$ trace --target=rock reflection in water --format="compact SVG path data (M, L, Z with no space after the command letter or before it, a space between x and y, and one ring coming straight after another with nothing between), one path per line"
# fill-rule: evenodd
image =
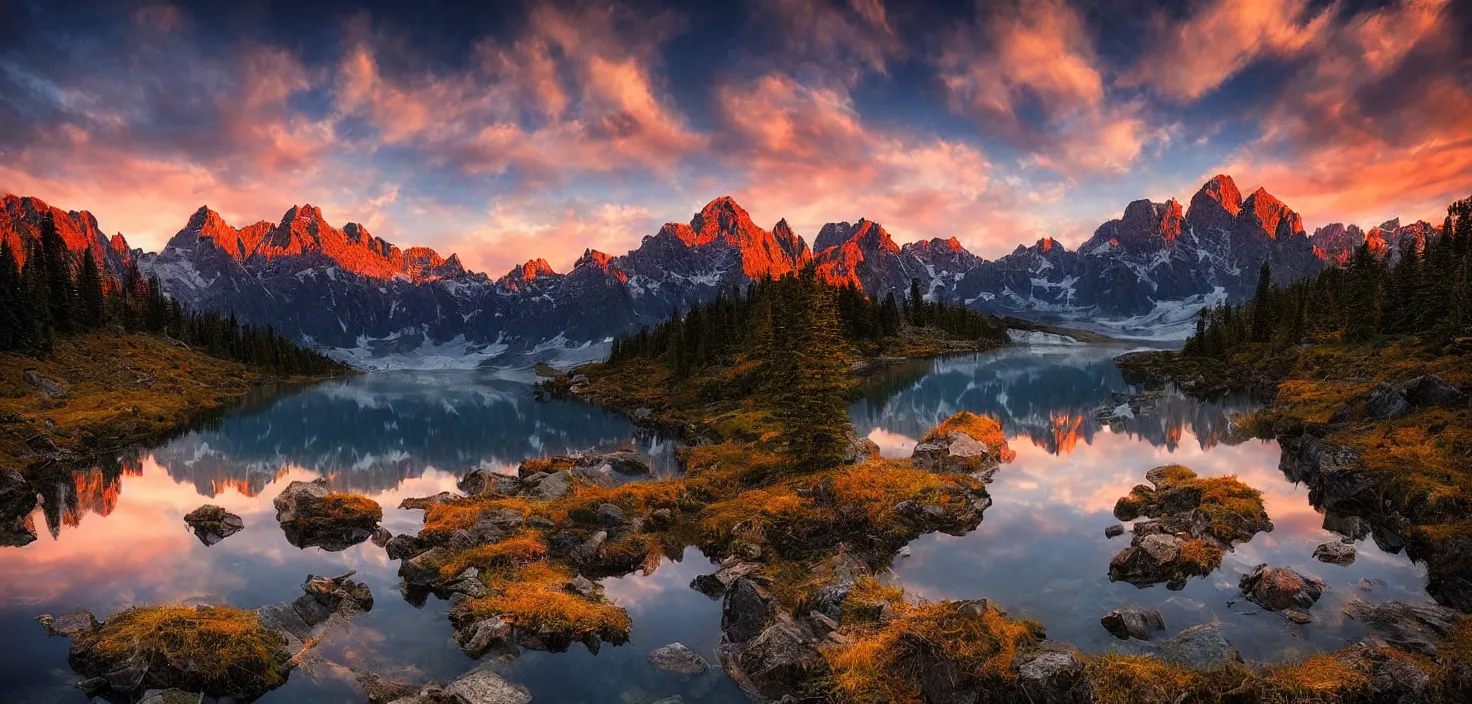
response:
M994 501L979 529L965 536L926 535L911 545L911 557L899 558L894 568L907 590L928 599L988 597L1017 615L1040 619L1052 639L1071 641L1090 651L1120 647L1099 622L1110 610L1136 604L1162 612L1167 629L1157 640L1196 624L1220 620L1227 638L1249 659L1277 660L1338 648L1365 635L1364 626L1343 616L1342 608L1356 598L1427 603L1424 570L1401 555L1384 552L1369 541L1361 541L1357 561L1344 567L1312 559L1316 545L1339 537L1322 527L1327 518L1310 507L1306 489L1293 483L1280 472L1277 443L1237 438L1231 432L1231 414L1248 408L1237 402L1205 403L1172 394L1147 404L1151 411L1105 424L1095 418L1095 409L1113 403L1111 393L1133 393L1109 359L1117 350L1089 347L1038 351L1017 350L934 362L930 374L894 385L887 396L862 399L850 410L856 426L890 455L906 455L915 438L934 422L960 410L994 414L1001 421L1019 457L996 473L989 489ZM1108 580L1109 559L1128 543L1129 533L1110 541L1103 530L1116 522L1111 509L1151 468L1176 462L1205 477L1233 475L1261 492L1274 528L1226 553L1222 565L1206 578L1190 578L1181 592L1159 586L1144 589ZM1298 628L1242 599L1236 583L1259 563L1290 567L1324 578L1330 588L1312 610L1316 622Z

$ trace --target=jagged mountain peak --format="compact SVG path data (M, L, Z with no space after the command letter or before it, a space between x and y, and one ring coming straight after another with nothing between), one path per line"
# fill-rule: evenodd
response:
M1238 219L1250 224L1256 224L1265 236L1272 239L1277 239L1304 234L1300 216L1264 188L1258 187L1243 203Z

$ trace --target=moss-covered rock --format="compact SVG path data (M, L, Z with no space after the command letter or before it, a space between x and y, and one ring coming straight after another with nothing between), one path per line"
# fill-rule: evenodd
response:
M1223 553L1236 543L1250 540L1255 534L1273 530L1259 493L1232 477L1202 478L1183 465L1167 465L1151 469L1146 476L1153 486L1138 485L1117 501L1114 512L1119 520L1134 520L1143 516L1158 520L1135 522L1131 544L1110 561L1110 580L1145 585L1165 582L1170 589L1182 589L1190 576L1206 576L1220 565Z
M340 551L364 541L371 537L382 518L382 508L376 502L361 496L330 491L325 479L317 479L310 482L294 481L272 501L277 513L277 518L290 543L301 548L317 546L330 551Z

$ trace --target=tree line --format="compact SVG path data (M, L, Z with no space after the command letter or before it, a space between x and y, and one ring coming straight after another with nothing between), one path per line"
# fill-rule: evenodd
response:
M9 242L0 242L0 349L44 358L52 353L54 339L115 326L129 332L163 334L209 355L267 369L283 375L342 373L350 368L318 352L300 346L266 328L240 323L235 315L192 311L164 295L156 277L144 279L133 261L119 280L102 272L90 244L80 263L75 265L50 213L44 214L38 238L29 243L24 266L20 266Z
M966 309L965 305L923 300L917 280L902 305L891 292L882 302L874 302L852 283L839 288L822 281L810 265L795 275L762 279L679 313L652 328L614 339L609 361L613 364L641 358L667 364L676 383L710 367L728 367L742 360L753 367L724 392L744 397L754 395L766 401L798 466L816 469L841 462L849 428L846 396L849 384L844 352L852 345L897 336L909 328L927 328L967 339L1005 342L1005 329L985 315Z
M1271 266L1265 262L1260 269L1258 286L1252 299L1238 306L1229 304L1199 313L1194 335L1186 341L1185 354L1226 358L1249 343L1266 344L1279 350L1316 336L1338 336L1346 342L1363 343L1381 336L1416 336L1436 345L1472 333L1472 197L1451 203L1440 233L1428 236L1422 246L1412 240L1403 243L1394 264L1390 255L1378 257L1366 242L1359 246L1344 267L1334 267L1282 287L1271 284Z

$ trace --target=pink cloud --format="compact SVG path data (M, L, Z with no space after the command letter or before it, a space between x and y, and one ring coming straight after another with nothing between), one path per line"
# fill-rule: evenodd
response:
M1311 13L1307 0L1207 0L1198 3L1192 15L1183 22L1173 24L1162 15L1157 15L1155 36L1134 66L1121 77L1121 85L1143 87L1178 100L1189 102L1209 93L1252 62L1264 56L1292 55L1314 41L1325 29L1334 8Z
M946 34L934 62L951 111L974 118L982 131L1016 143L1032 153L1032 163L1064 172L1123 172L1161 133L1149 126L1143 103L1110 100L1107 80L1082 17L1064 0L1041 0L1037 2L1007 3L995 6L978 3L978 18Z
M523 186L564 180L578 173L605 173L635 167L664 171L705 144L705 137L687 127L656 76L653 48L673 31L673 22L657 17L641 23L637 34L620 30L632 18L615 8L585 8L571 13L542 5L532 11L527 28L509 46L486 40L476 47L477 61L461 72L390 77L379 68L377 38L361 19L349 29L356 38L337 70L336 107L343 115L368 117L383 142L421 148L431 160L474 174L499 174L514 170L523 177ZM530 122L521 118L521 105L532 106L539 119Z
M729 131L720 148L728 166L745 174L740 186L723 185L766 227L783 217L810 242L824 222L865 217L883 224L898 241L956 236L975 251L992 256L1011 249L1021 233L1041 232L1046 223L1026 211L1029 196L997 176L997 169L979 147L968 142L866 125L845 89L808 86L785 74L769 74L747 82L728 84L717 91L717 105Z
M1354 16L1326 31L1323 41L1310 49L1306 64L1289 79L1279 101L1263 116L1264 133L1231 155L1220 168L1242 175L1245 180L1265 183L1312 222L1346 221L1372 225L1390 217L1423 218L1439 222L1448 202L1472 192L1472 89L1463 78L1444 70L1459 60L1461 41L1445 0L1400 3Z

